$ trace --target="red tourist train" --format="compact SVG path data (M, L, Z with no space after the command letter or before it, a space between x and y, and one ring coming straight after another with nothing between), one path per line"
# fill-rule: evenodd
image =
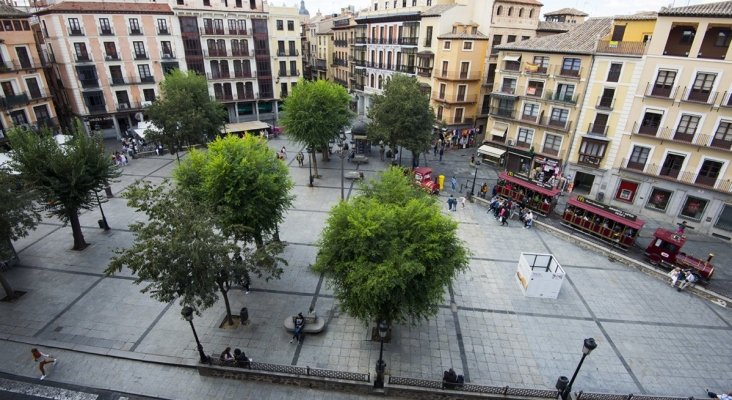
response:
M580 230L622 249L626 249L632 246L645 222L635 215L615 207L606 205L579 195L577 198L569 200L562 216L562 224L569 226L573 229Z
M557 197L560 193L560 190L548 184L526 178L509 171L500 172L496 188L497 194L503 197L511 199L519 203L526 199L526 205L539 214L545 216L549 215L555 206Z
M659 227L654 234L654 238L645 250L645 254L653 265L659 265L670 268L679 267L683 269L691 269L705 280L709 280L714 272L714 266L710 263L714 255L711 253L706 261L684 254L681 250L686 241L686 237L682 234L670 231Z

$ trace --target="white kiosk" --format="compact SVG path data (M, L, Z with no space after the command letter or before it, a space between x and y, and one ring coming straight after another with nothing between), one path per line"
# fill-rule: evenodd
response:
M526 297L557 298L565 277L565 272L556 260L554 256L549 254L525 253L521 252L516 275L517 280L523 292Z

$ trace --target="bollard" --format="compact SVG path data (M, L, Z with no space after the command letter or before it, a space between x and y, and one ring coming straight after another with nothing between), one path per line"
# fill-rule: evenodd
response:
M248 319L248 311L247 307L242 307L240 311L240 322L243 323L247 321Z

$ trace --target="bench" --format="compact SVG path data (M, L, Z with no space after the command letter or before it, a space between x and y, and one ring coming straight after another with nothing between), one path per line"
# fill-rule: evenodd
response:
M310 333L310 334L322 332L325 328L326 322L324 318L319 318L315 312L305 315L305 324L302 331L304 333ZM295 332L295 320L297 317L297 315L293 315L287 317L284 321L284 325L285 329L289 332Z
M356 180L363 179L365 174L361 171L349 171L344 174L344 178L347 179L352 180Z
M351 162L358 164L367 163L368 163L368 157L362 154L359 154L352 157Z
M453 390L458 389L462 389L464 385L464 382L451 382L444 380L442 382L442 388L445 389L451 389Z

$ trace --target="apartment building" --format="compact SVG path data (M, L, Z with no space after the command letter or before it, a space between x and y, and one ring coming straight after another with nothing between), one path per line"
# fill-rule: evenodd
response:
M588 14L582 11L578 10L574 8L562 8L562 9L547 13L544 13L545 21L550 22L571 23L580 24L586 21Z
M663 9L659 12L633 102L614 165L616 171L606 184L606 193L611 203L640 214L646 214L673 223L685 221L696 230L728 239L732 237L732 128L732 55L729 50L732 37L732 1Z
M289 94L301 75L302 67L300 30L301 31L300 15L297 8L289 7L268 7L269 16L270 46L274 51L274 60L276 73L274 93L279 105Z
M134 8L123 2L87 2L65 1L48 7L38 12L45 49L64 88L64 95L73 116L80 118L88 131L98 131L109 137L119 137L137 122L136 114L153 101L159 93L157 85L164 77L165 72L178 68L186 69L181 59L183 44L175 32L179 32L178 23L169 5L157 3L136 3Z
M490 108L484 148L491 159L510 171L536 179L548 180L553 176L561 176L564 162L567 157L586 90L598 37L603 37L609 33L612 21L609 17L589 20L567 33L527 40L499 46L498 66L494 85L495 89L490 98Z
M644 65L644 57L646 48L654 29L657 13L653 12L624 16L616 16L612 24L611 32L597 42L586 92L576 127L575 137L571 143L571 151L564 175L573 179L574 185L574 192L592 195L603 202L608 190L606 183L613 171L624 129L628 122Z
M349 15L347 18L342 18L334 20L334 24L332 29L333 37L333 51L331 63L331 69L328 74L331 80L348 89L350 88L351 70L349 59L352 59L350 48L355 36L355 22L353 17Z
M0 99L0 142L6 140L6 130L15 126L29 126L35 128L47 127L54 130L59 126L54 105L44 72L45 61L39 54L31 24L31 15L21 11L7 4L0 3L0 29L2 33L0 43L0 87L2 91Z

